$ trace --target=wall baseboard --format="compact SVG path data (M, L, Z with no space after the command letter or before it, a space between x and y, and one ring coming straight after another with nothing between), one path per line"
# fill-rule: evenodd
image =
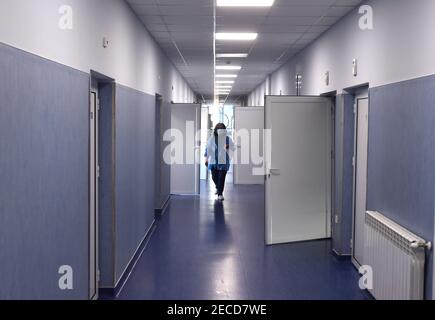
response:
M99 288L99 296L103 299L109 297L113 298L118 296L122 290L122 289L128 280L130 276L146 247L151 238L151 237L155 230L157 226L157 220L156 219L148 230L126 268L114 288L107 287L103 288Z
M339 253L334 249L333 248L332 252L335 258L339 259L340 260L349 260L350 262L351 258L351 255L347 254L343 254Z
M165 201L162 207L160 208L155 209L155 218L157 221L161 219L165 213L168 207L171 200L171 195L169 195Z

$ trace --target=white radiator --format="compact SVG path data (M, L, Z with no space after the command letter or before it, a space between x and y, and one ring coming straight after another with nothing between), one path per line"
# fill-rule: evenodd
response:
M379 300L420 300L424 298L424 280L425 248L431 246L430 242L428 243L423 239L415 235L396 223L377 212L370 212L366 212L365 228L364 265L371 267L373 272L373 287L370 291L373 296Z

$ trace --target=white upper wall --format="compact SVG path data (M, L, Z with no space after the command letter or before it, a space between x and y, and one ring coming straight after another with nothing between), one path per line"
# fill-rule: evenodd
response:
M364 31L359 28L359 20L361 16L357 9L340 21L312 44L271 75L271 95L295 95L295 77L298 72L303 75L302 94L307 95L316 95L337 90L338 94L345 88L367 83L374 87L428 75L435 74L435 43L432 39L435 28L435 0L375 0L364 3L372 6L374 15L374 30ZM352 62L354 58L358 59L358 77L353 77L352 72ZM330 71L330 85L326 87L324 73ZM260 85L248 98L255 97L263 90Z
M187 83L167 58L129 7L123 0L0 0L0 42L7 44L88 73L93 70L115 79L117 83L127 86L152 95L156 93L162 94L165 100L177 102L193 102L194 94ZM61 30L58 25L62 16L59 12L59 8L64 5L70 5L73 10L73 30ZM110 42L108 49L103 48L103 37L107 37Z
M271 82L270 84L271 76L267 77L265 81L258 86L252 93L252 94L248 95L248 106L264 106L264 96L267 95L271 94L270 89Z

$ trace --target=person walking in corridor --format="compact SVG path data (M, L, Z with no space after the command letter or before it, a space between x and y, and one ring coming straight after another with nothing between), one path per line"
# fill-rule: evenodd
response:
M222 201L224 200L223 192L224 192L226 176L230 168L230 151L234 151L234 144L231 138L227 134L226 126L222 123L218 123L215 128L213 136L208 140L205 155L205 163L212 174L212 178L215 184L217 191L216 190L217 200Z

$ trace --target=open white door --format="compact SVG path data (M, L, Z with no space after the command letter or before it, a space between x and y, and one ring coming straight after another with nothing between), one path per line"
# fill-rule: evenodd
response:
M173 145L176 149L178 156L182 151L182 157L176 156L177 160L176 163L171 165L171 194L184 195L198 195L200 191L200 160L201 158L199 154L200 150L200 138L199 131L200 127L201 107L199 104L173 104L171 111L171 128L180 135L175 137L177 139Z
M364 250L365 240L364 242L366 207L367 184L368 138L368 126L369 104L368 91L355 96L355 111L356 119L355 142L356 142L354 160L355 166L354 168L355 172L354 177L355 181L354 190L354 202L353 233L352 250L353 261L357 266L364 265Z
M264 120L264 107L236 107L234 116L235 120L235 131L236 129L235 143L237 147L237 153L236 158L238 163L234 165L234 184L264 184L264 175L257 175L253 173L254 168L263 166L263 142Z
M270 137L265 139L266 165L266 241L267 245L282 243L329 238L331 233L331 202L332 134L331 113L332 105L329 98L313 97L267 96L265 108L265 128L270 130Z

